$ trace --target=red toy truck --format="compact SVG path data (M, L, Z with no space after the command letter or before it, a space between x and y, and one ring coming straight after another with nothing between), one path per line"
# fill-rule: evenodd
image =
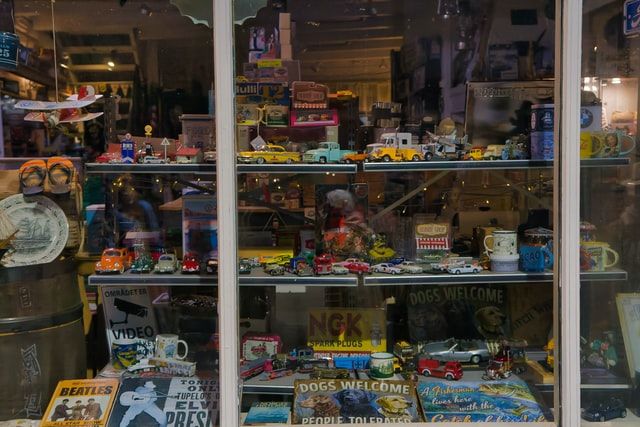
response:
M420 358L418 362L418 372L425 376L432 376L449 380L460 380L463 375L462 365L459 362L451 361L443 363L434 359L424 358Z

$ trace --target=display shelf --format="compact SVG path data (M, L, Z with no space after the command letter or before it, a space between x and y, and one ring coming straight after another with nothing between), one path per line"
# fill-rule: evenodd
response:
M475 169L479 170L492 169L517 169L540 168L549 168L553 167L553 160L489 160L473 161L467 160L453 161L431 160L433 161L409 162L371 162L362 164L364 172L402 172L436 170L464 170ZM581 167L608 167L628 165L630 162L629 158L596 158L581 160Z
M133 164L111 163L88 163L85 165L87 174L120 174L125 173L148 174L190 174L213 175L216 173L216 164Z
M488 271L484 271L478 274L463 274L459 275L449 274L405 274L399 275L377 274L368 275L364 277L364 286L371 286L401 285L456 284L495 283L549 282L553 281L553 271L548 271L537 273L516 272L510 273L497 273ZM618 269L601 272L581 272L581 280L586 282L597 281L615 281L627 279L627 272Z
M173 274L137 274L131 273L104 275L93 274L89 278L89 284L95 286L125 286L129 285L144 286L214 286L218 284L217 276L209 275L183 274L178 272ZM282 276L272 276L261 271L255 271L250 275L239 275L239 286L274 286L301 285L324 286L358 286L358 278L352 275L340 276L320 276L300 277L296 275L287 273Z
M341 173L352 174L357 172L357 164L338 164L340 163L314 164L297 163L295 164L237 164L237 173L304 173L308 174L337 173Z

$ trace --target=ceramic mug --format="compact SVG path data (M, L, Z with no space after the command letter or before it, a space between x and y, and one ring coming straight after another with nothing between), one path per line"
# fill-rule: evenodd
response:
M153 342L142 339L117 339L112 342L111 349L111 354L113 365L116 369L125 369L136 364L139 361L152 355L154 349Z
M505 230L496 230L491 234L484 237L484 246L487 253L493 254L499 256L510 256L517 255L517 234L515 231ZM493 243L489 243L490 240Z
M156 357L164 359L176 359L180 360L185 359L188 353L188 346L186 342L179 339L178 335L174 334L160 334L156 336ZM182 355L178 354L178 348L181 343L184 347L184 352Z
M635 147L635 138L620 131L617 132L597 133L598 135L602 135L604 145L601 150L593 153L593 157L603 158L607 158L623 156L629 154Z
M590 271L604 271L609 268L613 267L619 262L619 254L615 250L611 249L609 244L605 242L593 241L587 241L580 244L581 257L580 258L581 270Z
M384 352L371 353L369 374L370 378L375 379L384 379L391 378L394 374L393 358L393 354Z
M529 272L542 272L546 269L552 268L554 260L553 254L549 247L545 245L523 244L520 248L520 267L522 271Z
M593 155L602 151L604 147L604 142L603 138L604 134L601 132L596 132L582 131L580 134L580 159L587 159L595 156Z

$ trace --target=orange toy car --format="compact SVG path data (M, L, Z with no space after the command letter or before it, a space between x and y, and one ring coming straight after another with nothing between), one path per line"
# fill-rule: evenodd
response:
M103 251L100 261L96 263L95 270L97 274L118 273L124 273L124 271L130 268L132 261L132 256L128 250L129 249L117 248L108 248Z

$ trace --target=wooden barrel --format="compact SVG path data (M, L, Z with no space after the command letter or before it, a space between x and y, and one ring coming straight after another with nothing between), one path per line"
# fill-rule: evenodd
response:
M85 340L82 323L82 303L78 288L75 264L71 259L41 265L0 270L0 362L0 420L23 418L41 419L58 380L86 377L86 355Z

